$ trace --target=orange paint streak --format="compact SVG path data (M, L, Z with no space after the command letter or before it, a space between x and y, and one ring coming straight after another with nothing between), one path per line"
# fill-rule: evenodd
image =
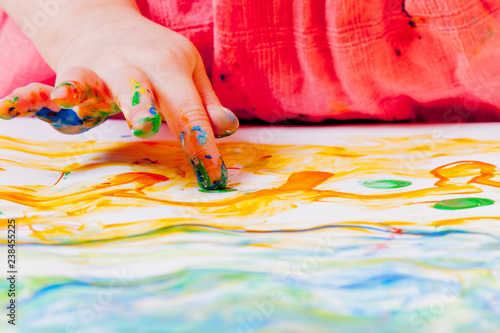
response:
M245 189L218 195L199 194L194 176L178 143L170 141L132 142L40 142L0 137L0 147L4 153L1 163L6 166L19 166L29 169L65 172L86 171L108 167L130 168L130 172L75 183L63 188L48 186L0 186L0 199L26 206L32 217L22 219L19 225L45 224L52 229L32 233L33 237L48 243L69 239L76 234L78 240L101 239L130 236L175 225L193 223L226 229L265 232L269 225L266 221L277 214L316 202L333 202L375 211L385 209L389 205L400 207L419 204L429 207L434 201L427 196L456 195L482 193L485 187L500 188L497 178L500 174L494 165L478 161L460 161L447 164L431 170L424 166L407 171L410 178L436 180L435 184L384 191L366 191L361 187L342 191L341 180L368 179L382 172L397 176L401 175L399 157L418 148L402 139L371 139L370 144L360 144L355 147L278 146L243 143L223 143L218 146L230 169L243 170L235 180ZM98 221L99 214L137 207L156 207L165 205L178 207L178 217L170 219L153 219L134 223L105 226ZM443 156L442 151L449 151L458 156L460 148L469 153L474 150L484 154L498 151L498 142L472 142L463 138L439 143L436 156ZM375 225L394 234L403 233L402 227L416 223L407 221L374 222L351 221L352 226L344 229L371 234L363 225ZM472 218L428 221L423 224L441 226L475 222ZM261 174L272 178L268 181L249 188L246 173L254 175L257 180ZM85 225L76 228L65 225L71 215L71 221L81 221ZM283 223L282 230L295 230L300 227ZM50 218L38 215L37 212L51 212ZM136 163L147 159L156 163ZM193 134L190 144L197 138ZM500 218L487 218L500 222ZM17 155L9 156L12 150Z
M140 192L146 188L150 187L158 183L164 182L169 180L169 178L162 175L143 172L129 172L131 173L126 173L115 176L109 179L105 182L99 185L92 187L97 190L101 189L134 183L136 183L135 191Z
M62 172L60 177L59 178L53 186L55 186L61 181L65 174L65 172Z
M461 161L444 165L429 172L434 176L440 179L436 184L438 186L445 186L452 183L451 178L468 177L474 177L467 182L467 184L476 183L500 188L500 182L491 180L491 179L495 177L495 173L497 170L497 166L487 163L475 161Z
M38 95L33 91L31 93L30 91L30 96L31 98L30 103L33 105L35 105L38 99Z

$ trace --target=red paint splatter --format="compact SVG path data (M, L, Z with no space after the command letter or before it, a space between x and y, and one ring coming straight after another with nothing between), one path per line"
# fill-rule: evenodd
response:
M390 227L392 228L389 228L389 232L401 234L403 231L402 229L394 228Z
M45 103L49 98L49 97L45 92L41 91L40 94L40 96Z

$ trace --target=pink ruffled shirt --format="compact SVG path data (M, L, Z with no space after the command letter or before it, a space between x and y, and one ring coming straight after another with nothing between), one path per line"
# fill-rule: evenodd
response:
M315 121L334 119L422 120L444 122L471 120L500 120L500 1L490 0L276 0L137 0L143 15L186 36L196 45L204 60L215 90L224 105L244 119L258 118L272 122L288 119ZM32 82L52 83L55 75L21 31L4 13L0 13L0 95L5 95L14 89Z

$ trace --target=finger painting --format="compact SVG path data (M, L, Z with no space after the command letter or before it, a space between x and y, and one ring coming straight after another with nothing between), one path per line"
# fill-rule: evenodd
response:
M37 127L36 121L23 118L24 132L5 127L0 132L0 226L5 232L8 218L18 222L19 297L19 332L433 332L496 332L500 326L500 169L500 145L493 135L495 125L375 126L334 127L244 127L233 136L220 140L218 146L228 170L228 187L222 191L201 191L180 144L163 127L153 140L134 139L117 121L111 121L82 135L69 137ZM196 131L196 140L203 140L202 132ZM0 299L5 304L8 296L2 292Z

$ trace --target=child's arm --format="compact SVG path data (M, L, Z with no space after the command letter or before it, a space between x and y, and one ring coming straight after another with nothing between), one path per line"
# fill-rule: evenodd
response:
M96 116L101 110L106 117L121 110L135 134L141 137L151 137L158 129L161 115L167 122L172 131L180 140L203 188L216 189L226 187L227 173L215 143L214 135L223 136L230 134L238 128L238 121L230 111L222 107L206 74L201 57L191 42L179 34L150 21L141 15L135 1L129 0L54 0L58 5L57 12L45 25L38 24L39 30L30 37L46 61L57 73L56 89L52 92L50 87L39 85L22 88L17 96L9 95L4 103L16 101L18 107L13 116L33 113L42 108L56 111L77 107L79 116L98 123ZM41 6L44 2L35 0L0 0L0 5L22 28L29 21L36 20L44 10ZM46 93L52 93L52 101L42 101ZM5 112L16 109L10 106Z

